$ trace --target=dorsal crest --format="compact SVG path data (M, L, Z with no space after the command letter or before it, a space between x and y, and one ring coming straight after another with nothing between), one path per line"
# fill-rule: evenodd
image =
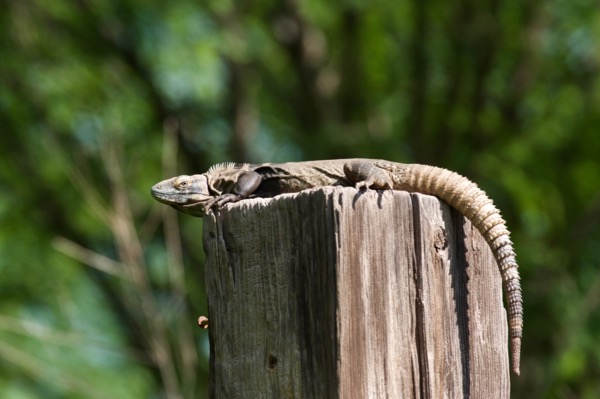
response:
M209 168L207 173L209 173L221 170L230 169L240 169L246 166L248 164L241 164L233 162L225 162L221 163L215 164Z

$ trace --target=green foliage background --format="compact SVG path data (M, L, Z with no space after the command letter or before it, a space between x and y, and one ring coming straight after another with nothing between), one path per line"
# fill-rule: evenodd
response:
M496 201L511 228L521 268L525 305L522 377L513 379L513 397L554 398L596 398L600 390L600 65L600 10L593 0L506 1L498 0L417 1L227 1L87 0L73 1L8 0L0 2L0 396L4 398L95 398L204 397L207 392L208 337L194 326L197 316L205 313L200 220L182 216L150 199L149 186L170 175L203 171L211 164L227 160L260 162L360 156L432 164L452 169L476 181Z

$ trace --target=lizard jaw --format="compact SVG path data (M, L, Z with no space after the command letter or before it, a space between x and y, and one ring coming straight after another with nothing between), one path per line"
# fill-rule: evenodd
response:
M194 216L201 217L208 213L206 206L206 201L197 201L185 204L171 205L175 209L187 214Z
M183 204L181 206L186 208L190 207L194 207L199 205L207 201L197 200L199 201L195 201Z

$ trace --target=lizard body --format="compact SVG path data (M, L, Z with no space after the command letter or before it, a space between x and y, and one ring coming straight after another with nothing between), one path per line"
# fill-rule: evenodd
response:
M203 216L213 208L218 208L227 203L234 202L250 197L270 197L284 193L297 192L307 189L326 186L353 186L359 189L394 189L437 196L459 211L476 227L490 246L499 268L507 301L508 315L511 343L512 369L518 376L519 372L523 316L521 286L514 250L505 222L489 197L477 185L461 175L442 168L417 164L404 164L381 160L360 159L331 160L252 165L228 163L214 165L206 173L189 176L183 175L162 181L152 187L152 196L157 200L193 216Z

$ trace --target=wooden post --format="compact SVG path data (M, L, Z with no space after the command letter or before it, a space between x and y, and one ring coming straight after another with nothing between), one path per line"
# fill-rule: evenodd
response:
M510 388L506 315L502 303L500 275L488 245L467 220L435 197L395 191L361 193L353 188L327 187L295 194L283 195L273 199L254 199L227 206L225 211L204 218L204 242L207 259L205 272L209 307L211 398L508 398Z

